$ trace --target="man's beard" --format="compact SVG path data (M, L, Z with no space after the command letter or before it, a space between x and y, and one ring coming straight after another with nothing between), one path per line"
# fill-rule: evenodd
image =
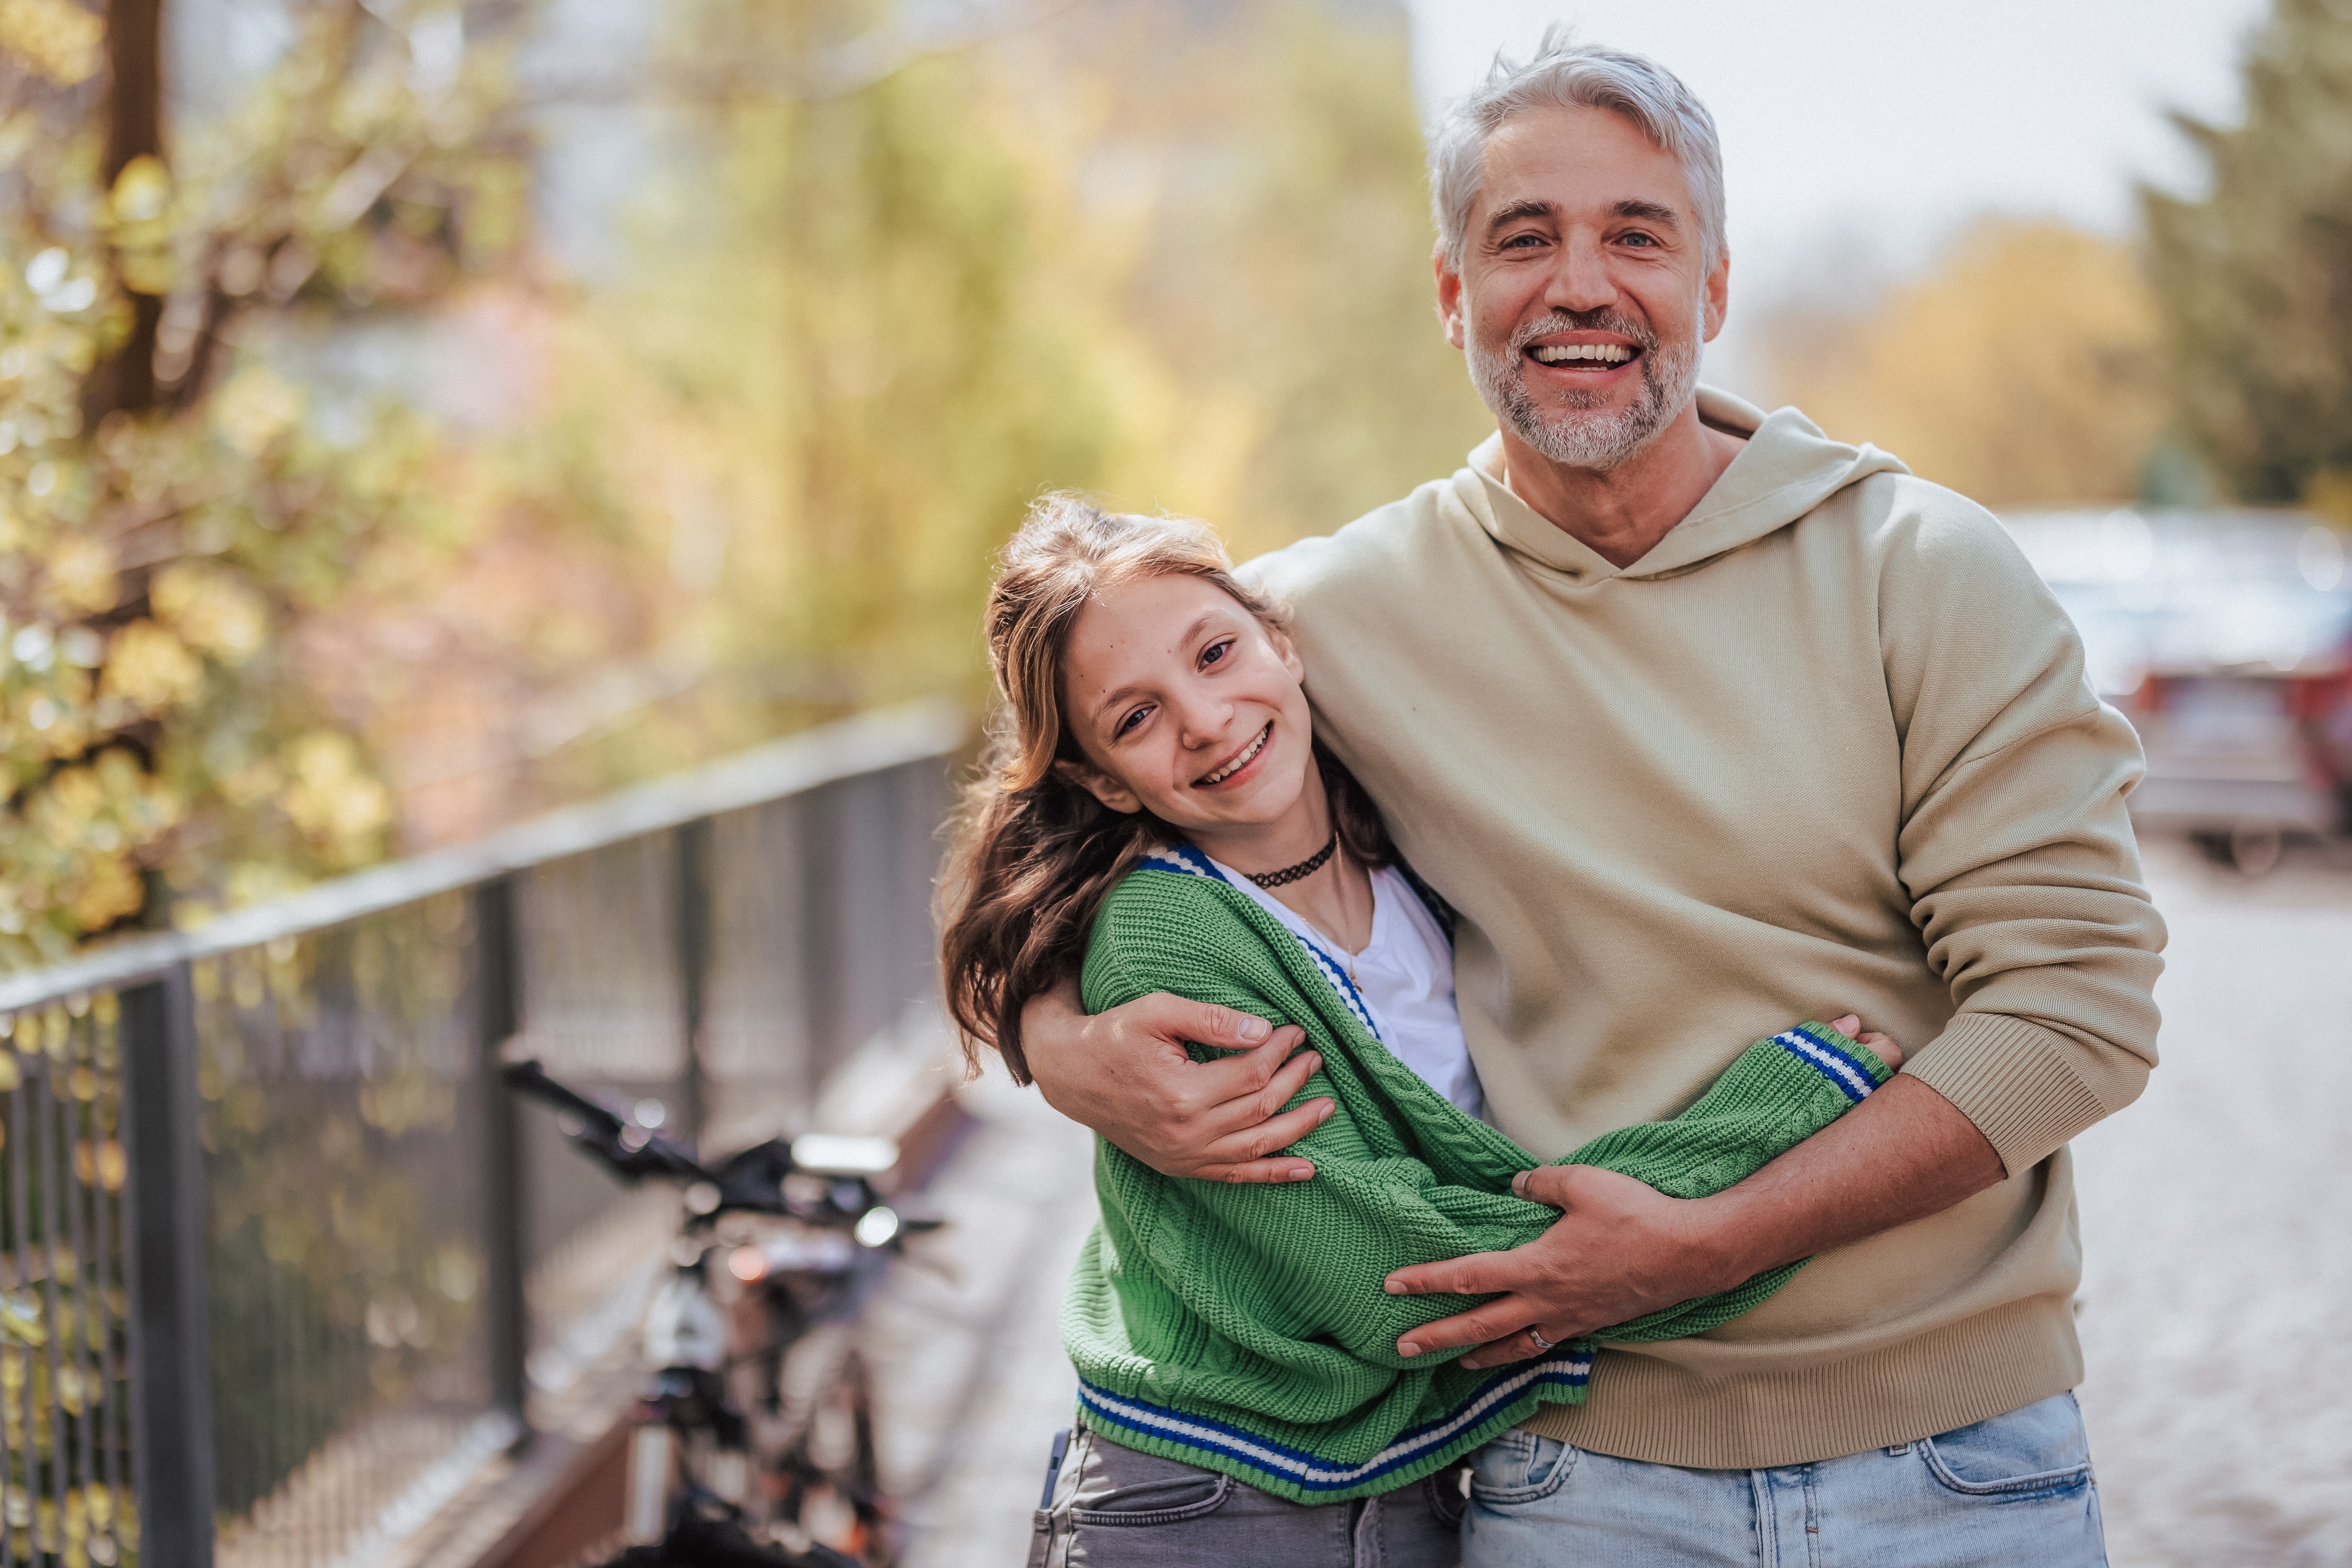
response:
M1612 310L1555 312L1517 329L1503 353L1487 350L1474 330L1465 331L1470 373L1484 402L1528 447L1563 467L1605 472L1622 463L1675 418L1695 395L1699 353L1696 335L1663 348L1655 332ZM1571 389L1550 396L1551 408L1542 407L1525 382L1526 350L1539 337L1576 331L1610 332L1633 341L1641 349L1642 397L1631 406L1611 412L1593 412L1605 405L1606 392Z

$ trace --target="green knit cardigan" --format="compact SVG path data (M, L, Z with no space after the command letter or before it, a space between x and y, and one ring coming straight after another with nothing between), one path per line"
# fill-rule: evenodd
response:
M1326 1502L1391 1489L1440 1469L1547 1403L1582 1402L1597 1342L1640 1342L1683 1337L1718 1326L1770 1297L1802 1264L1776 1267L1724 1293L1685 1301L1503 1369L1463 1369L1458 1350L1402 1358L1395 1342L1407 1331L1475 1305L1475 1297L1386 1295L1381 1281L1395 1268L1520 1246L1545 1232L1559 1211L1511 1195L1512 1177L1541 1162L1444 1099L1382 1045L1345 973L1283 928L1194 848L1158 850L1110 893L1092 931L1080 984L1089 1012L1161 991L1301 1026L1324 1060L1298 1097L1329 1096L1337 1110L1292 1150L1316 1163L1313 1180L1286 1184L1233 1184L1166 1177L1098 1139L1095 1172L1101 1216L1076 1262L1063 1314L1064 1342L1080 1375L1079 1419L1121 1445L1220 1471L1295 1502ZM1560 1161L1621 1171L1674 1197L1699 1197L1728 1187L1834 1120L1890 1075L1873 1052L1822 1025L1808 1024L1752 1046L1680 1117L1603 1134Z

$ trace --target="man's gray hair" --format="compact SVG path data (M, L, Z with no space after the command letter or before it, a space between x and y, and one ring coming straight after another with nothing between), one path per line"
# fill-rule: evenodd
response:
M1573 43L1571 30L1556 25L1546 31L1534 57L1517 64L1498 53L1483 84L1447 106L1433 129L1429 154L1433 207L1443 252L1453 270L1462 266L1470 216L1481 189L1484 154L1491 135L1509 120L1530 110L1550 107L1608 109L1633 121L1653 143L1675 156L1684 167L1698 222L1703 269L1711 270L1725 244L1725 197L1719 142L1711 114L1680 80L1658 64L1640 55Z

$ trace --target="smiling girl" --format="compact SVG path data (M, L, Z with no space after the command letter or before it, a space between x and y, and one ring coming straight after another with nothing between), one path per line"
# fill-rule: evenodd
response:
M1300 1027L1321 1060L1300 1099L1327 1098L1331 1113L1295 1148L1315 1163L1314 1179L1274 1187L1171 1179L1097 1141L1099 1223L1079 1257L1064 1312L1064 1340L1080 1375L1078 1436L1035 1535L1032 1563L1453 1563L1462 1497L1454 1467L1542 1404L1582 1401L1595 1344L1518 1335L1519 1363L1477 1371L1412 1343L1412 1330L1466 1307L1464 1298L1387 1294L1391 1270L1531 1241L1559 1212L1513 1195L1515 1179L1540 1162L1482 1121L1482 1095L1454 1007L1448 908L1401 864L1372 803L1314 737L1300 662L1277 608L1239 581L1213 533L1198 522L1106 513L1074 497L1044 500L1006 550L988 610L989 652L1005 706L961 826L943 900L947 997L970 1054L988 1045L1024 1083L1019 1017L1028 1001L1076 976L1089 1012L1162 991ZM1722 1191L1836 1118L1888 1077L1895 1047L1849 1017L1757 1041L1681 1117L1605 1134L1560 1161L1617 1171L1677 1198ZM1676 1339L1723 1324L1776 1292L1801 1263L1602 1331L1611 1343Z

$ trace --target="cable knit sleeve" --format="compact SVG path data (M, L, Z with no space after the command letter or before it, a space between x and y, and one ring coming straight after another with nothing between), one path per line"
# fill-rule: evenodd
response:
M2144 887L2125 797L2144 771L2135 731L2089 688L2080 640L2070 620L1996 519L1954 496L1908 479L1890 480L1919 497L1916 508L1898 506L1879 568L1880 638L1888 692L1903 747L1898 869L1932 968L1950 988L1958 1010L1941 1035L1916 1053L1903 1069L1937 1090L1979 1128L2012 1175L2038 1163L2080 1131L2137 1098L2156 1060L2157 1011L2151 995L2166 932Z

